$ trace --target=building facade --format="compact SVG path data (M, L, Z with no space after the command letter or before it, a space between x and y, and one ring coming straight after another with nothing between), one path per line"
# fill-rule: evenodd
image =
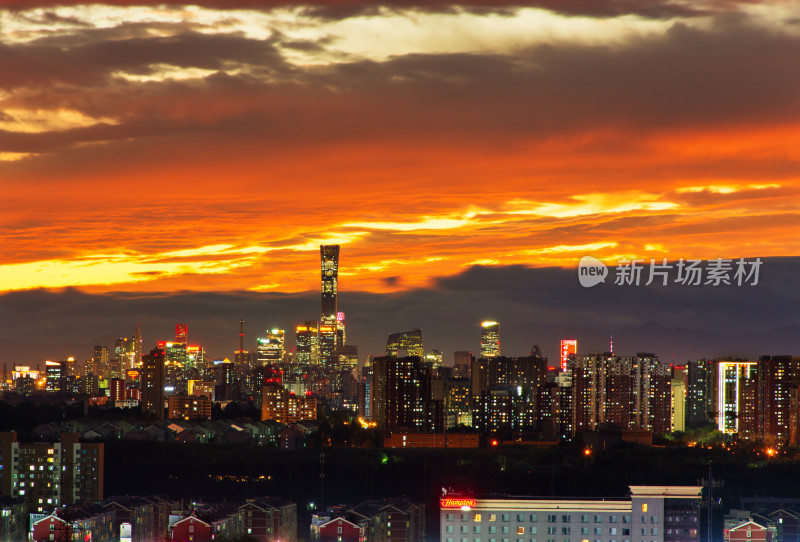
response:
M630 486L630 499L564 499L494 498L486 499L470 496L449 494L442 497L440 503L440 541L445 542L508 542L512 541L583 542L699 542L699 510L701 487L689 486Z

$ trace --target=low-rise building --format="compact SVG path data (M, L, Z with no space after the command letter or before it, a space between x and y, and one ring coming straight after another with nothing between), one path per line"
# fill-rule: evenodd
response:
M571 542L691 542L699 542L699 510L701 486L630 486L630 498L610 499L504 498L484 498L459 494L445 494L440 501L441 542L475 542L495 539L536 540Z
M75 540L90 540L94 542L116 542L119 538L119 533L114 532L115 513L100 506L94 505L65 506L58 509L52 514L33 523L32 541L37 542L71 542Z
M170 529L170 538L171 542L211 542L212 538L212 528L211 524L198 518L193 514L173 523Z

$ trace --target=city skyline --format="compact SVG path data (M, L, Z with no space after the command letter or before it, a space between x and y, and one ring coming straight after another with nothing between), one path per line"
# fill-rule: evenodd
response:
M795 354L800 348L796 339L800 325L795 308L799 300L794 282L800 267L798 259L765 260L763 282L757 287L612 286L607 284L586 290L577 283L575 269L476 268L458 277L441 281L435 289L420 289L393 296L341 290L341 308L347 312L349 344L359 345L359 359L384 354L389 334L421 327L425 336L424 351L441 350L447 364L452 364L453 352L461 350L480 352L481 322L490 319L500 323L504 355L527 355L536 343L553 366L558 363L561 339L577 339L580 353L609 351L612 334L615 352L628 356L643 351L655 352L664 362L679 363L698 358L755 358L761 355ZM48 359L89 356L95 344L112 345L117 336L131 337L138 323L142 324L143 353L160 341L172 339L176 323L189 323L193 343L203 346L208 355L233 359L239 344L240 318L245 320L245 350L255 351L257 339L273 329L286 330L287 344L294 345L294 330L319 311L319 291L293 295L245 292L221 293L187 293L151 295L97 294L68 290L61 292L33 291L0 295L0 326L16 333L0 339L8 363L36 363ZM317 260L310 262L310 275L319 272Z
M284 329L291 345L296 327L319 317L319 246L339 245L336 311L347 314L347 344L358 345L359 359L383 353L388 334L422 328L426 350L439 349L449 365L456 350L480 351L480 321L500 322L503 355L526 355L536 344L555 365L561 338L576 338L581 352L605 351L611 335L620 354L653 351L664 361L800 353L798 204L800 60L800 5L796 1L740 2L569 2L363 3L346 0L313 3L202 0L190 5L113 0L103 3L0 0L0 182L3 249L0 262L0 362L12 364L82 356L143 324L144 354L182 321L211 355L234 358L241 318L245 320L248 351L267 329ZM575 266L587 254L613 266L620 258L763 259L758 286L720 287L578 285Z

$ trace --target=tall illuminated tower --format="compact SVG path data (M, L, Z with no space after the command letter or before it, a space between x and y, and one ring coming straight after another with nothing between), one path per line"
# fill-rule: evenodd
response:
M319 344L321 361L327 365L336 362L335 350L338 345L337 329L338 297L338 262L340 245L320 245L321 265L321 316L319 330Z
M481 323L481 338L480 342L481 348L481 358L495 358L500 356L501 352L501 347L499 331L499 323L492 321L485 321Z

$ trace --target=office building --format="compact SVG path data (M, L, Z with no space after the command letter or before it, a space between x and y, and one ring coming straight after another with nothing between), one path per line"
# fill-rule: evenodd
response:
M214 362L214 369L216 386L215 387L215 397L217 401L225 401L238 400L240 395L241 389L240 382L236 377L236 368L235 364L226 358L226 359Z
M134 358L135 354L134 344L132 339L125 337L121 337L115 340L114 355L109 372L105 377L118 378L122 377L127 370L133 368L138 365Z
M179 343L188 344L188 324L183 323L177 323L175 326L175 343Z
M320 362L319 353L319 323L316 321L307 321L296 327L296 359L299 364L317 364Z
M285 330L274 328L267 331L265 337L258 338L257 353L257 364L262 365L280 363L284 362L285 342Z
M45 363L45 371L46 379L45 390L49 392L57 392L66 391L67 362L63 361L53 361L47 360Z
M93 350L92 367L92 373L105 377L109 370L109 352L107 347L102 345L96 345Z
M443 353L436 349L431 349L425 356L424 360L426 364L430 367L434 369L438 369L442 365L443 361Z
M486 498L471 495L445 494L440 500L440 541L445 542L475 542L496 540L582 542L589 540L601 542L699 542L699 516L701 486L630 486L630 497L617 499L579 499L494 497Z
M757 364L758 390L758 438L773 446L789 444L797 430L797 403L792 401L793 390L797 390L800 383L800 358L789 356L761 356Z
M499 323L492 321L485 321L481 323L481 337L480 341L481 353L481 358L495 358L501 356L501 347L499 329Z
M393 333L388 336L386 348L386 356L399 358L404 357L415 356L422 360L424 356L422 329L414 329L408 331Z
M562 339L560 342L560 367L562 371L567 370L568 362L570 356L577 354L577 340L573 339Z

